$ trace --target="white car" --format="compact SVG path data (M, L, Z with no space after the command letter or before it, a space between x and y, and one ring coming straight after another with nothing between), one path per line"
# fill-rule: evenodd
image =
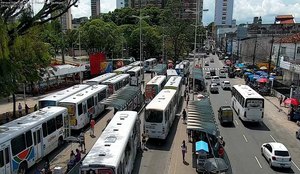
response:
M222 89L231 89L231 86L230 81L223 81L221 84Z
M281 143L275 142L271 142L267 143L264 143L261 147L261 152L268 162L271 168L272 167L291 168L291 157L289 153L287 148Z
M210 92L213 93L218 93L219 92L218 85L216 83L212 83L210 86Z
M219 76L213 76L212 79L212 83L217 83L215 84L220 85L220 80Z
M205 72L205 79L211 79L211 75L210 72Z
M209 66L209 65L208 61L205 61L205 66Z

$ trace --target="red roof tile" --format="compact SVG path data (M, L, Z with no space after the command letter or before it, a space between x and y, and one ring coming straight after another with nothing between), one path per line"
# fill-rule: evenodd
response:
M278 15L277 14L276 19L293 19L295 18L291 15Z
M295 34L283 37L275 41L277 43L281 43L279 42L284 43L295 43L300 42L300 33L297 33Z

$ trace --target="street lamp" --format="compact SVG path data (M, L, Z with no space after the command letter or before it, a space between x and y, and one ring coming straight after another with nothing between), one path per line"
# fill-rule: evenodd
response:
M132 15L132 17L139 19L139 23L140 35L140 68L141 66L142 67L142 57L143 57L142 54L142 27L141 23L143 19L151 17L147 15L148 16L141 16L141 9L139 15L140 16ZM143 82L144 84L144 73L140 72L143 74L142 84ZM142 72L142 69L143 68L141 68L141 70Z
M191 12L195 14L196 14L195 23L195 25L191 25L195 27L194 43L194 50L193 65L192 69L193 83L193 101L194 99L195 83L195 70L194 72L195 65L196 53L197 45L196 47L197 41L197 30L199 18L199 15L200 11L199 13L198 1L196 0L196 11L193 11L189 9L185 10L185 12ZM208 9L204 9L201 11L208 11ZM203 65L201 65L202 70L203 69Z

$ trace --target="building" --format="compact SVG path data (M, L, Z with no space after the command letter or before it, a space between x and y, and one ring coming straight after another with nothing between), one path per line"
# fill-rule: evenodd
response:
M129 5L128 2L128 0L116 0L116 8L119 9L126 7L130 6ZM125 4L126 3L128 4Z
M183 8L184 9L186 10L184 12L183 10L182 17L183 19L194 20L196 19L196 13L195 13L197 10L197 4L198 2L199 19L199 24L202 24L203 10L203 0L182 0Z
M66 12L60 17L59 18L60 24L61 22L62 29L65 33L66 30L71 30L72 28L72 19L71 8L69 8L67 12ZM67 0L70 1L72 0Z
M275 21L274 24L292 24L296 23L293 16L291 15L279 15L275 17Z
M300 78L300 32L297 33L282 37L279 39L275 40L274 45L274 50L273 59L281 69L283 74L283 83L289 85L293 83L297 85L298 87L300 84L299 82Z
M231 26L232 24L233 10L233 6L234 0L215 0L215 11L214 22L216 26L225 26L223 25Z
M139 8L141 5L141 8L148 6L154 6L160 8L164 8L167 2L167 0L128 0L131 1L127 4L130 6L134 8Z
M100 0L91 0L91 16L92 18L95 17L99 16L101 12Z
M72 28L75 29L79 28L80 25L88 21L88 18L86 17L82 17L78 18L74 18L72 21Z

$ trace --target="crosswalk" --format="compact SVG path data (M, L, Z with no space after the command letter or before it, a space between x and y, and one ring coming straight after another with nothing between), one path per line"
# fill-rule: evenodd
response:
M216 68L204 67L203 70L205 71L216 70L220 70L222 68Z

